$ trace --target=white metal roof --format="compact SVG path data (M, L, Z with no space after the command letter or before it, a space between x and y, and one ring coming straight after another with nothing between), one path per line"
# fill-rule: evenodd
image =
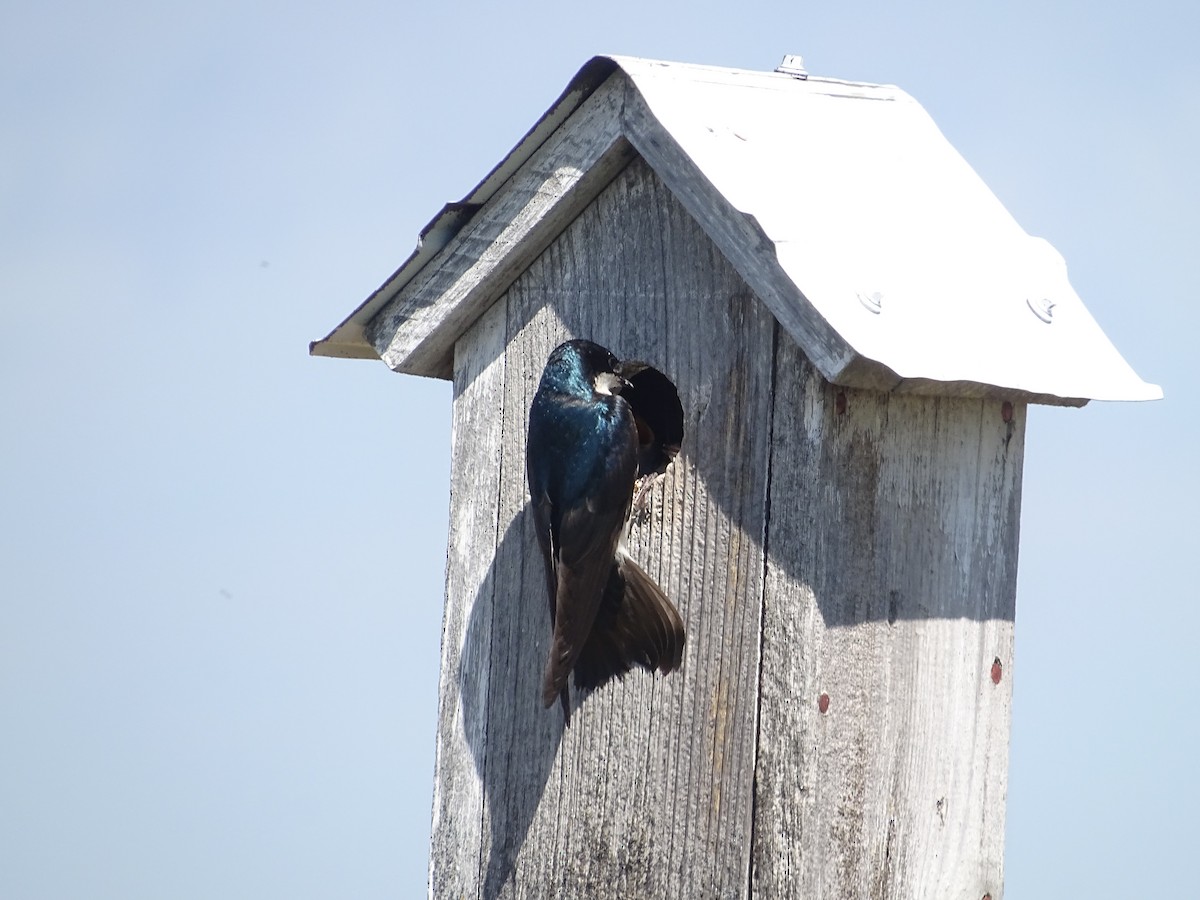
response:
M1047 397L1114 400L1157 399L1162 389L1141 381L1105 336L1069 283L1064 260L1047 241L1027 235L914 100L896 87L616 57L594 59L516 149L468 198L474 206L500 187L505 172L515 169L615 67L627 76L660 127L732 208L755 221L796 290L787 302L810 305L854 351L909 380L992 385ZM362 320L396 292L370 298L340 329ZM419 250L384 287L412 277L411 268L423 254ZM332 351L337 330L312 352Z

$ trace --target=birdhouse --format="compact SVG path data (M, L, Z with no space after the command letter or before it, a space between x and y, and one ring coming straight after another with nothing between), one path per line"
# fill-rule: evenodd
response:
M1072 290L1063 260L1049 244L1025 233L912 98L897 88L808 76L793 57L776 72L753 72L616 57L591 59L511 153L463 200L443 208L400 269L311 352L319 355L380 359L395 371L454 381L450 520L430 878L432 897L1001 897L1019 517L1027 405L1159 398L1125 363ZM629 552L677 605L687 634L681 668L665 676L638 671L572 701L571 723L542 703L541 678L551 633L543 566L529 513L525 447L530 403L551 349L580 336L667 374L685 412L683 447L630 523Z

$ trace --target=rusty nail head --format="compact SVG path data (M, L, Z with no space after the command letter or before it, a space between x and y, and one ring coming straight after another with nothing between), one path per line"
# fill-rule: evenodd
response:
M818 709L821 714L825 714L828 710L830 703L830 696L826 693L821 693L818 699Z
M996 657L991 667L990 675L993 683L994 684L998 685L1002 678L1003 666L999 657Z

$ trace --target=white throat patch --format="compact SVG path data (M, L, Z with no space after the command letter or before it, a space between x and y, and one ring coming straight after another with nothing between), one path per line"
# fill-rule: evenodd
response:
M606 372L602 372L597 375L594 380L594 388L597 393L605 395L614 395L619 394L623 385L623 380L618 376L612 373Z

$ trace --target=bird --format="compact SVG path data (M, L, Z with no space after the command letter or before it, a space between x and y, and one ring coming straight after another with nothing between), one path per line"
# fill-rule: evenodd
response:
M635 665L665 674L680 668L686 636L682 616L660 587L629 555L623 543L636 492L640 502L653 479L661 476L679 451L683 437L683 412L675 386L659 371L643 362L621 362L607 349L589 340L571 339L550 353L529 411L526 465L533 523L543 559L553 634L543 676L542 701L547 709L559 698L566 726L570 724L569 677L573 671L576 690L594 690L615 677L621 678Z

